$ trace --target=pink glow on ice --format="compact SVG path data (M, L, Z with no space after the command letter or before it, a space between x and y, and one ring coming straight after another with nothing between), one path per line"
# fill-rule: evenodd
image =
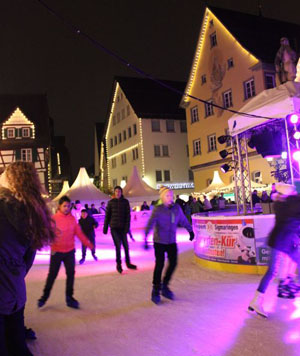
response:
M292 320L299 319L300 317L300 299L298 298L296 298L293 303L293 304L295 308L295 309L292 314L291 313L290 320Z
M289 344L298 343L299 343L300 337L300 332L296 330L291 330L293 331L289 331L286 335L284 339L285 343Z

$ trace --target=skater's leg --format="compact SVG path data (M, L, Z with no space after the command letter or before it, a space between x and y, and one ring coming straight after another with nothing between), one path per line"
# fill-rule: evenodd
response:
M160 289L162 272L163 270L165 257L166 245L158 243L154 243L155 259L155 266L153 276L153 287Z
M66 297L71 297L73 296L74 286L75 266L75 250L69 252L64 254L65 255L63 260L67 277L66 284Z
M62 253L56 252L52 253L54 254L51 253L50 263L49 270L46 282L44 289L42 299L47 300L50 294L52 287L57 276L59 271L62 259Z
M91 236L89 240L90 240L94 247L91 249L92 256L95 256L96 248L95 240L95 236Z
M117 265L121 265L121 241L120 234L119 230L115 229L111 229L111 232L112 236L116 251L116 261Z
M121 242L123 246L125 254L125 260L127 265L130 264L129 247L128 242L127 235L124 231L124 233L122 233L120 237L121 237Z
M167 268L165 276L163 280L163 284L166 286L168 285L173 273L174 273L175 269L177 265L177 244L175 243L167 245L166 244L167 248L166 248L168 259L168 268Z
M271 281L278 273L280 261L282 254L283 253L275 249L272 249L268 268L267 272L265 274L261 280L259 285L257 289L260 293L265 293L266 289L268 288L269 284Z
M86 246L82 244L82 260L84 261L85 260L87 247Z

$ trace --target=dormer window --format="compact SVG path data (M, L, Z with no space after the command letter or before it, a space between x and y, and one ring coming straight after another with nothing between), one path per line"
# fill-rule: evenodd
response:
M15 138L15 129L13 128L8 128L7 131L7 138Z
M216 45L217 47L217 39L216 32L212 33L210 36L211 48L215 47Z
M28 128L22 128L22 137L27 138L31 137L30 136L30 129Z

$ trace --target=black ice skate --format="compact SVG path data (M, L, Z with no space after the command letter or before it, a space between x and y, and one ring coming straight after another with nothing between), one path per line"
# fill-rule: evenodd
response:
M79 309L79 302L77 300L70 296L69 295L66 299L66 303L68 307L76 309Z
M166 298L172 300L174 300L175 297L173 292L170 290L168 286L163 284L162 287L162 295Z
M156 304L156 305L160 303L161 300L160 295L160 289L158 288L153 287L151 297L152 302Z

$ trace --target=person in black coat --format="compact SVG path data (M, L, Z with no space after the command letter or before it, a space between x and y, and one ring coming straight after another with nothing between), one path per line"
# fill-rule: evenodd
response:
M114 197L109 201L107 205L103 229L103 233L107 234L108 230L108 226L110 226L111 234L112 235L116 250L116 256L117 270L120 274L123 271L121 261L121 245L123 245L125 257L127 268L132 269L138 268L130 262L129 249L127 237L130 227L130 208L129 201L123 197L122 193L122 189L119 185L114 188Z
M295 186L281 183L276 183L276 189L277 193L272 195L272 199L276 202L274 203L275 219L275 225L270 234L268 240L268 244L271 248L271 254L267 271L263 277L251 302L248 309L255 312L263 317L267 317L267 313L264 311L263 304L263 300L264 294L271 281L278 273L280 259L286 255L287 255L298 264L298 271L300 271L300 195L297 194Z
M88 212L84 208L81 212L81 217L78 222L83 232L94 246L92 250L91 250L94 260L97 261L98 259L95 253L96 249L95 248L95 228L99 227L97 222L92 216L88 215ZM82 257L79 263L82 264L85 262L86 252L87 247L83 244L82 245Z
M26 344L25 340L24 311L26 300L26 292L25 277L34 262L35 251L52 242L55 236L54 228L49 211L41 194L42 190L38 175L32 163L24 162L15 162L6 168L0 179L0 302L0 356L33 356Z

